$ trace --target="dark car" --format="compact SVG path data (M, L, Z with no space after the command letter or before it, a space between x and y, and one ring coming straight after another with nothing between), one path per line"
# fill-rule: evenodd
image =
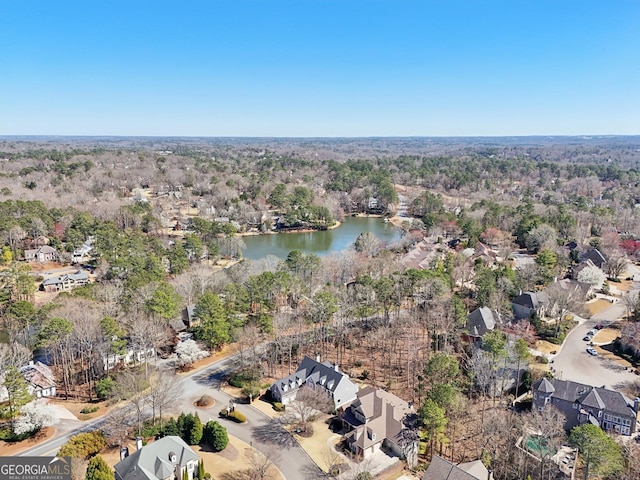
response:
M592 335L588 334L584 337L583 336L583 341L591 341L593 337Z
M604 325L602 324L596 324L594 328L598 330L603 329L604 327Z

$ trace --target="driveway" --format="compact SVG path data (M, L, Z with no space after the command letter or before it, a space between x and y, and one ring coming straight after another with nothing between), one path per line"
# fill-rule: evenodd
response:
M582 340L586 333L598 323L608 324L624 316L626 312L622 301L618 300L608 308L596 314L590 319L584 320L569 333L559 353L554 357L551 365L557 378L597 386L604 386L611 389L618 389L624 384L631 381L637 380L637 376L617 363L599 356L594 357L587 353L588 343ZM629 265L628 270L629 275L640 279L640 269L634 265ZM629 291L640 291L640 282L635 281Z

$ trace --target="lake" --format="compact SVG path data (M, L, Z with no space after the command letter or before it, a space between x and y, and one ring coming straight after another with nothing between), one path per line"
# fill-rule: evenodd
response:
M259 260L271 254L284 260L291 251L298 250L306 254L312 253L322 256L332 252L345 250L351 247L359 235L364 232L370 232L384 242L392 243L400 239L400 230L392 224L383 222L382 218L372 217L346 217L341 225L335 229L302 233L285 233L266 235L249 236L243 237L246 247L243 251L244 258Z

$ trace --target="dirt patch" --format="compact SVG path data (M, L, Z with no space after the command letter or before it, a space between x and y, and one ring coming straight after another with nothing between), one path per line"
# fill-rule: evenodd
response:
M587 307L591 315L592 316L605 310L611 306L611 301L604 299L598 299L588 303Z
M535 345L535 350L548 354L555 354L559 350L560 346L549 342L544 340L538 340Z
M616 288L621 291L624 292L628 292L631 287L633 283L631 280L623 280L619 283L615 283Z
M35 446L55 436L57 430L53 427L45 427L34 436L20 442L10 442L0 441L0 456L10 456L24 450Z

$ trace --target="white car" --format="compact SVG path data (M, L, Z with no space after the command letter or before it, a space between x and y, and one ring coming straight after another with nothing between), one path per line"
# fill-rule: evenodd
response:
M588 353L593 356L597 356L598 355L597 351L593 348L588 348L586 349L587 353Z

